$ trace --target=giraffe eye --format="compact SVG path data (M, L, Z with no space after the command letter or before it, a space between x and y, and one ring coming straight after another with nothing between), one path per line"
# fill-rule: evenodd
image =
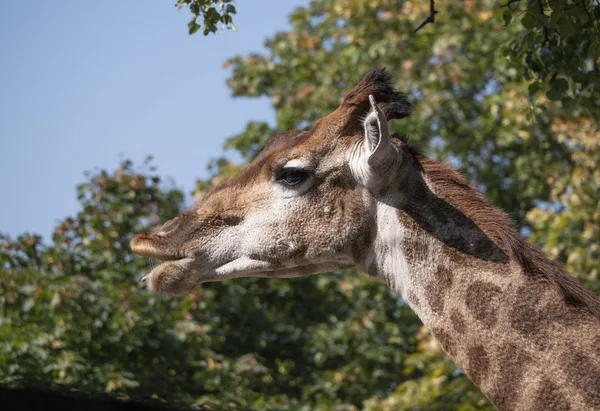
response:
M281 184L288 186L295 186L304 182L308 179L309 173L305 170L298 168L293 168L284 168L278 173L276 177L276 181Z

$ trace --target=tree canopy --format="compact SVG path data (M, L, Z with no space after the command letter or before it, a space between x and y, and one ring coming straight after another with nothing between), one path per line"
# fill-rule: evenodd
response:
M90 392L105 392L121 398L153 398L180 405L226 409L263 409L476 410L493 408L477 388L446 357L412 311L384 286L353 270L294 280L240 279L206 285L180 300L147 294L139 279L150 263L132 255L127 244L130 237L180 213L185 193L164 184L149 162L138 168L126 160L115 171L95 171L77 188L81 211L58 224L50 244L33 234L0 238L0 385L44 384ZM276 113L276 124L254 121L224 144L249 162L274 133L294 128L304 129L338 105L345 92L373 66L386 66L396 77L396 88L406 92L416 107L411 118L390 123L395 131L410 135L410 143L458 168L495 204L510 213L521 232L596 292L600 292L600 176L599 85L600 6L589 0L574 2L464 0L438 3L436 21L413 33L430 12L427 0L316 0L289 15L289 29L266 39L266 53L234 57L225 63L231 71L228 83L233 96L268 96ZM194 194L198 197L243 166L223 156L210 164L211 178L198 182ZM204 7L219 2L190 0L176 3L190 8L195 17L214 15Z

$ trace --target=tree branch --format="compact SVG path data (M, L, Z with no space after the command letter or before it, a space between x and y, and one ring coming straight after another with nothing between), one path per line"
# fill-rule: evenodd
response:
M430 14L421 24L421 25L414 30L414 33L418 32L421 29L426 25L430 23L433 24L435 21L435 14L439 13L435 10L435 7L434 0L430 0Z

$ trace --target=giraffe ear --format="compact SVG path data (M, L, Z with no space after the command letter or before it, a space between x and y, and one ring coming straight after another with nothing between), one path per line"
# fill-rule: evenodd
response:
M396 150L392 145L385 113L378 106L373 95L369 95L369 100L372 110L365 119L363 124L364 128L364 150L368 153L367 162L369 167L376 168L389 165L388 162L396 156Z
M349 158L349 165L353 174L360 183L367 187L375 187L385 183L389 180L385 177L392 175L395 168L394 165L399 163L399 154L396 148L392 145L385 113L377 104L373 95L369 95L368 100L372 109L363 122L364 132L364 140L359 150L355 150Z

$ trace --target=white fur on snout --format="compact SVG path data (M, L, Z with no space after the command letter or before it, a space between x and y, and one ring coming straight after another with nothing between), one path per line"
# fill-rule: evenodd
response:
M235 226L225 228L205 244L203 250L207 255L207 259L214 268L217 275L223 279L234 277L239 273L261 272L270 269L272 264L267 261L281 261L292 250L296 247L292 240L286 236L281 222L287 220L287 214L292 211L294 200L276 197L263 209L255 209L247 213L241 223Z

